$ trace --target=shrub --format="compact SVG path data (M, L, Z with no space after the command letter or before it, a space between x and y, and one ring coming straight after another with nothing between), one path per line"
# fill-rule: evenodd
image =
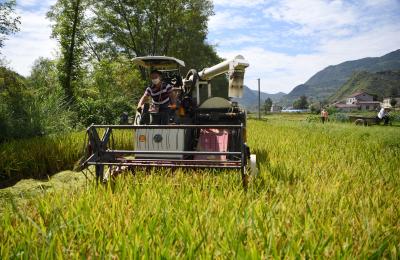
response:
M334 114L330 116L330 120L336 122L349 122L349 115L344 113L334 113Z

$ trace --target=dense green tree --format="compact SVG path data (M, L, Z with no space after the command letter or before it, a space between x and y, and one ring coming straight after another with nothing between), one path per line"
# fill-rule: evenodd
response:
M310 112L314 114L319 114L321 111L322 106L322 102L313 102L315 103L308 102L310 103L309 108L310 108Z
M395 107L397 103L397 100L395 98L391 98L390 101L390 105L393 107Z
M32 70L31 76L27 79L4 67L0 67L0 142L8 139L29 137L38 135L55 133L70 130L73 125L72 113L63 105L63 95L62 90L58 83L57 69L54 61L40 58L35 63Z
M99 62L96 62L90 75L91 81L88 85L79 95L78 101L79 121L85 126L95 123L101 124L108 123L118 123L120 115L124 112L128 112L132 115L139 99L142 94L142 88L145 84L141 79L140 72L132 64L130 60L123 56L112 59L103 59Z
M293 108L298 109L307 109L309 104L306 96L302 95L304 96L302 96L297 100L293 103Z
M6 40L8 35L12 34L18 31L19 29L20 21L20 17L15 15L15 7L16 3L15 0L6 0L4 1L0 1L0 47L1 49L4 45L4 40Z
M265 114L266 114L271 111L271 106L272 108L273 103L271 99L271 98L268 97L265 101L264 104L264 110Z
M393 85L390 89L390 96L395 97L396 97L400 94L399 93L397 86Z
M32 68L31 74L27 81L33 93L33 100L35 109L37 112L35 116L36 119L40 124L42 134L48 134L59 133L71 130L76 124L76 115L67 105L64 99L64 93L58 79L57 61L43 58L39 58L35 62Z
M31 70L31 73L28 79L30 85L37 93L37 95L44 96L58 92L60 92L61 87L59 83L58 78L57 61L46 58L39 57L34 63Z
M111 50L117 49L124 53L130 58L137 56L150 55L162 55L173 56L182 59L186 62L188 68L194 68L199 69L214 64L220 60L212 46L206 43L208 18L213 14L213 7L211 1L207 0L130 0L102 0L94 3L93 8L95 15L92 22L95 26L95 31L98 38L105 42L112 42Z
M94 85L97 89L101 98L107 98L112 97L119 95L124 97L132 101L137 101L141 97L142 91L137 87L145 84L140 78L140 73L137 68L133 66L131 61L123 56L121 56L114 59L105 59L95 65L93 71L91 75L93 80Z
M50 11L48 13L48 17L54 22L53 29L53 35L58 41L60 45L61 57L59 61L58 68L59 80L64 90L66 103L71 105L75 103L76 98L74 93L80 84L82 77L82 69L84 50L85 37L84 30L84 16L88 4L87 0L58 0L56 4L52 6Z
M40 124L34 117L37 111L33 105L33 94L28 87L24 78L16 73L4 67L0 67L0 142L12 138L19 138L37 135L40 134Z

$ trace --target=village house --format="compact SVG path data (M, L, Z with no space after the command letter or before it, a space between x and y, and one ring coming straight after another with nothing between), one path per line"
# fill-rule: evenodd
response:
M367 111L376 110L380 108L382 104L378 101L374 101L374 97L371 95L365 92L357 92L355 93L354 93L346 99L345 103L343 102L337 102L333 104L337 109L347 112L359 110L363 111Z
M282 111L282 107L276 104L273 104L271 107L270 112L275 113L281 112Z

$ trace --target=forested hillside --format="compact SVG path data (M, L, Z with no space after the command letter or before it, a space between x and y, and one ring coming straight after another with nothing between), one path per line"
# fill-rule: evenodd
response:
M308 96L306 97L317 99L322 101L335 94L338 89L350 79L354 72L364 71L373 73L375 72L393 70L400 70L400 49L380 57L374 58L366 58L358 60L345 62L334 66L330 66L317 73L306 82L303 84L296 87L287 95L283 98L288 102L292 101L303 95Z
M333 95L328 99L332 102L337 101L344 99L353 93L360 91L364 91L372 95L376 96L377 100L381 100L386 97L395 97L400 95L400 71L386 71L374 73L364 72L355 72L350 79Z

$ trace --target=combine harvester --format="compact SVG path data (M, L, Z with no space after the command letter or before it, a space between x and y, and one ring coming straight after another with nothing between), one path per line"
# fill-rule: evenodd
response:
M146 56L133 59L134 63L147 69L157 69L163 73L163 81L173 86L173 92L176 98L176 108L170 112L168 125L151 125L152 119L159 117L158 113L149 111L149 104L146 105L141 113L137 112L133 125L91 125L87 130L87 154L82 165L84 169L94 164L97 181L105 182L116 172L127 168L133 171L137 168L157 167L166 168L197 168L235 169L240 170L243 184L246 189L248 182L248 177L257 175L256 156L251 154L249 148L246 144L246 112L235 102L230 102L229 97L243 97L243 84L245 69L250 65L242 56L238 56L232 60L225 61L210 68L206 68L199 72L191 69L183 79L180 74L180 68L185 66L184 62L175 58L162 56ZM134 130L135 150L115 150L110 143L113 131L127 129ZM229 78L229 85L218 90L227 92L227 98L213 96L214 90L210 82L213 78L227 73ZM104 134L100 137L100 128Z

